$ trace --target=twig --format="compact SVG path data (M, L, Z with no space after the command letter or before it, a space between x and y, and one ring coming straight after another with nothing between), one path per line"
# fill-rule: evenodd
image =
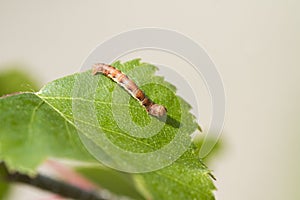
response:
M61 181L56 180L52 178L39 174L35 177L31 177L27 175L16 172L17 173L9 173L6 169L6 177L8 181L13 182L18 182L28 184L39 188L45 190L52 192L64 197L82 200L109 200L107 199L102 197L95 191L90 191L84 190L80 188L66 183Z

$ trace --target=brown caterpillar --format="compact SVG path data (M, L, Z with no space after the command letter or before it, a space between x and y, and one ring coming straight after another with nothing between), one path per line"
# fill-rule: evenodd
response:
M143 105L149 114L156 117L162 117L166 115L167 110L164 106L157 104L156 104L147 97L141 89L139 89L137 85L127 76L119 70L114 67L113 66L101 63L98 63L93 66L92 73L94 76L95 74L100 73L110 78L121 86L133 97L140 102L141 105Z

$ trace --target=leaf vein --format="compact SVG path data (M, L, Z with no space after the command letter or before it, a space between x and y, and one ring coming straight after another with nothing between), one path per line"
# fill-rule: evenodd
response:
M65 97L59 96L51 97L41 96L41 98L46 99L50 99L54 100L58 99L63 100L77 100L89 102L93 103L96 102L102 104L114 105L112 104L123 106L127 106L131 107L140 108L140 107L128 104L114 103L107 102L103 101L95 100L86 99L75 97L76 98L70 97Z

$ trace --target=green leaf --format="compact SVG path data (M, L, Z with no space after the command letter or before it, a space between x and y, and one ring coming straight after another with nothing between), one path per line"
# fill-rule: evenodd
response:
M199 149L192 145L189 150L170 166L163 169L148 173L133 174L132 176L126 173L111 170L111 169L99 167L95 168L82 167L77 169L77 171L103 188L110 190L116 194L130 197L134 199L162 199L166 200L181 199L190 199L213 200L214 196L212 192L215 188L211 180L211 173L198 158ZM145 197L143 198L139 197L141 193Z
M31 174L35 173L37 166L42 163L42 161L49 157L57 157L84 160L90 160L92 159L81 144L74 127L67 122L60 114L54 111L52 107L47 104L35 94L29 93L24 93L0 99L0 108L1 112L0 119L0 159L5 161L6 164L9 169Z
M212 192L215 188L211 180L212 176L207 168L198 158L199 149L192 147L175 162L171 165L163 169L148 173L141 174L135 175L135 178L141 191L148 191L144 196L148 199L162 199L166 200L179 199L190 199L213 200L214 196Z
M37 166L48 157L56 157L91 162L96 162L85 149L81 142L83 142L93 156L102 162L117 169L123 169L130 172L140 172L160 169L156 171L137 175L135 179L144 195L153 199L188 199L213 199L212 189L214 189L207 169L198 159L191 145L190 135L198 128L194 116L189 113L190 105L175 94L176 90L174 86L164 81L162 77L155 76L156 67L146 63L141 63L138 59L122 64L118 62L113 65L128 75L154 102L164 105L168 111L166 121L149 116L145 109L123 89L110 79L102 75L92 76L90 70L61 78L49 83L37 93L25 93L0 99L0 159L5 161L10 170L16 170L26 173L34 173ZM182 188L179 193L176 188Z
M143 197L136 188L135 181L131 175L127 173L121 172L104 167L81 167L76 169L77 172L83 175L97 185L108 190L114 194L121 196L129 197L136 200L140 200L144 199Z
M37 90L37 85L29 75L19 69L18 70L16 65L12 65L8 66L1 66L6 69L0 71L0 96L7 94L23 91L30 90ZM7 178L7 171L5 166L4 163L0 163L0 199L5 199L6 196L10 189L10 187L11 183L10 183L6 180Z

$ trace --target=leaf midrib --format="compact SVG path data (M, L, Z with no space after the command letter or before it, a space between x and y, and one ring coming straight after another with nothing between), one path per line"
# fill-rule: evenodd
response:
M42 98L44 97L37 94L39 93L32 93L35 95L48 105L55 111L66 121L70 124L77 130L78 130L78 126L77 128L76 125L66 117L64 117L68 115L66 115L61 112L54 106L46 100L48 98ZM152 146L147 143L144 142L140 140L136 140L135 138L131 137L126 134L124 134L121 132L119 132L112 130L107 129L99 126L100 127L97 127L94 125L87 122L81 120L82 122L97 128L101 128L101 129L116 133L118 134L126 137L133 141L134 141L147 146L151 148L153 150L155 150ZM85 136L89 138L86 134ZM81 130L78 131L82 132ZM72 100L72 98L69 99ZM91 137L90 139L92 139Z

